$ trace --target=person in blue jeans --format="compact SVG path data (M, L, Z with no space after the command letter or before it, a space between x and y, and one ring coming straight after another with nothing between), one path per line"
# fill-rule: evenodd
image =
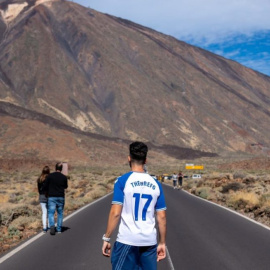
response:
M48 215L50 227L50 233L51 235L55 235L55 233L61 233L62 231L63 216L65 201L65 190L68 186L68 184L67 177L63 174L61 173L62 169L62 163L57 163L55 167L56 171L48 175L47 179L46 180L46 187L48 199ZM55 210L57 213L57 226L55 229L55 222L54 218Z
M166 206L163 192L161 184L149 174L144 171L148 149L147 145L141 142L135 142L130 145L130 153L128 159L131 169L131 171L119 177L115 182L113 199L108 221L106 233L102 237L103 241L102 252L104 256L111 257L112 270L122 270L126 269L131 270L157 270L157 262L165 258L166 254L165 237L166 239ZM121 218L118 235L111 255L111 248L110 237ZM159 231L159 241L157 244L157 231L155 225L156 219Z

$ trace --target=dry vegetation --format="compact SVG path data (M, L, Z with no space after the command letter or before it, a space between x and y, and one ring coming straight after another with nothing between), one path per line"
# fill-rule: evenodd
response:
M235 210L252 218L266 225L270 226L270 160L268 159L259 163L266 165L258 168L258 160L255 161L255 166L251 165L253 161L236 163L235 159L239 160L239 157L225 159L223 157L219 159L204 158L194 161L189 160L161 165L149 164L150 173L157 175L165 173L170 174L182 170L185 174L190 176L195 172L183 170L185 163L205 164L202 180L188 178L183 180L183 188L193 194ZM41 231L42 227L41 218L41 210L38 199L38 194L36 184L36 180L40 171L27 172L23 171L7 172L0 171L0 253L6 251L15 246L21 241ZM65 216L84 205L106 194L112 190L114 181L121 174L129 170L126 164L118 168L90 167L72 168L69 172L69 187L66 194ZM244 164L244 167L238 166L219 166L223 163L232 164ZM166 180L167 183L172 184L172 180Z
M226 165L218 166L212 159L211 166L206 166L206 170L202 174L202 179L194 179L190 178L192 171L185 171L184 173L190 177L183 180L183 189L195 195L232 209L270 227L270 161L269 157L264 159L254 159L237 162L230 160L230 165L224 166ZM172 185L172 181L170 180L165 181ZM201 164L207 164L206 159ZM177 171L175 167L173 171Z
M17 172L13 173L7 172L0 172L0 253L1 253L15 246L21 241L41 231L42 227L41 216L41 208L39 204L36 180L40 172L37 171L33 172ZM127 170L127 168L110 169L106 169L98 167L92 168L75 168L69 171L69 187L66 192L65 216L84 205L89 203L98 198L102 197L113 189L113 183L118 176Z

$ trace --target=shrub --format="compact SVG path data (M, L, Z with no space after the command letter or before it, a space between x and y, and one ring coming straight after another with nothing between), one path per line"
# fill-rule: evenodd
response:
M19 227L23 227L24 228L29 226L29 224L35 221L36 221L36 217L19 216L17 219L13 220L11 224L10 223L10 227L15 227L13 228L19 229ZM41 218L39 219L40 221L41 223Z
M13 193L9 195L9 199L8 202L11 203L16 203L17 201L16 199L16 195Z
M1 194L0 199L0 203L6 203L10 200L10 196L7 194Z
M2 223L6 225L5 226L9 225L11 222L21 216L28 216L26 217L32 216L36 216L38 213L39 212L35 209L31 209L27 206L15 206L17 207L6 208L5 211L2 216Z
M230 183L222 187L221 193L227 193L231 190L233 191L237 191L241 189L242 187L243 186L239 183L235 182L231 183Z
M97 170L92 172L95 176L96 175L100 176L103 175L103 171L102 170L98 171L100 170Z
M84 205L85 203L83 198L76 198L76 200L72 199L74 200L70 200L66 203L65 207L65 211L70 212L76 210Z
M203 182L204 183L201 179L197 184L197 186L198 188L203 186Z
M240 209L244 208L248 205L252 207L258 207L260 202L258 196L254 193L243 191L239 191L229 196L228 201L228 205L234 208L235 209Z
M36 206L40 204L38 200L32 200L28 203L31 205Z
M248 185L247 190L257 194L259 195L264 194L267 190L265 186L260 184L261 183L257 183L253 185Z
M97 186L100 186L106 189L107 189L107 184L102 182L97 184L99 185Z
M244 183L248 185L256 182L256 178L254 176L250 175L246 176L243 180L243 184Z
M28 195L28 197L32 198L37 196L37 193L35 192L29 192Z
M209 197L211 188L207 187L199 187L201 188L197 188L195 191L195 195L196 195L204 199L208 199Z
M108 180L107 181L108 184L114 184L116 180L116 177L114 177Z
M237 173L236 171L233 175L233 179L239 179L237 178L244 179L246 177L246 173L239 171Z
M11 226L8 227L8 235L11 239L12 238L15 236L20 236L21 234L21 232L15 227L11 225Z
M268 194L263 194L260 198L260 203L261 207L268 208L270 208L270 193L266 193Z
M16 199L18 202L23 199L23 196L21 195L16 198Z
M191 189L197 186L197 180L189 179L185 181L184 180L184 184L187 189Z
M29 227L27 228L32 229L33 229L37 231L38 230L40 229L41 225L41 219L35 219L33 222L29 223Z
M94 191L92 194L92 198L95 199L97 199L105 195L106 193L107 192L103 192L100 190L96 190L98 191Z

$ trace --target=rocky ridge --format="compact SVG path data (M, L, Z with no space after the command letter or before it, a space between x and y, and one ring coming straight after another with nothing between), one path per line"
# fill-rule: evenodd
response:
M269 146L269 131L270 78L234 62L132 22L101 13L68 1L2 0L0 4L0 84L1 118L8 116L15 119L8 126L18 125L16 113L19 107L21 111L30 111L38 116L36 120L47 119L50 127L52 122L57 123L58 127L64 126L73 134L94 134L108 138L119 138L123 140L139 140L148 141L157 146L172 145L183 148L191 148L205 152L239 151L261 153L260 149L255 149L251 146L258 143ZM33 136L32 143L40 139ZM2 138L2 146L8 142ZM24 121L25 125L32 121ZM44 134L49 133L44 129Z

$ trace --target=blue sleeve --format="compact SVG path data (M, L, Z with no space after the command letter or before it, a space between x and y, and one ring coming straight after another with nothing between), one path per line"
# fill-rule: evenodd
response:
M124 188L121 184L121 182L118 178L115 182L114 187L114 192L113 197L112 204L118 204L122 205L124 201Z
M165 201L165 199L163 191L161 184L157 181L160 191L160 194L157 200L156 206L155 207L156 211L160 211L165 210L167 209Z
M126 182L131 174L132 174L132 171L121 176L115 181L114 188L114 192L113 197L112 204L118 204L122 205L124 202L124 190Z

